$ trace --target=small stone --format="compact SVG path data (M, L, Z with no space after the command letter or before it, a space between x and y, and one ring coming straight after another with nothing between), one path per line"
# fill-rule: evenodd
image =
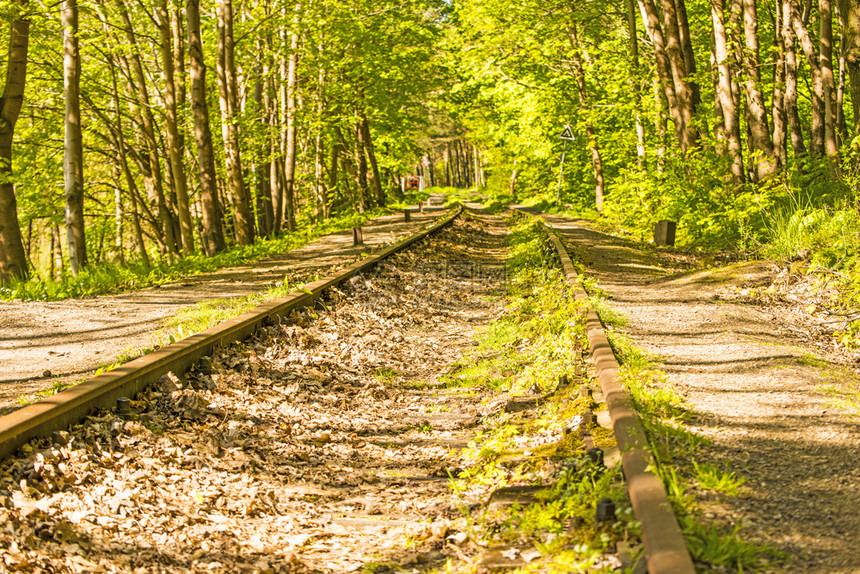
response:
M52 376L52 371L49 369L45 369L47 370L43 371L42 376L44 378L48 378Z
M596 520L599 522L610 522L615 520L615 510L616 510L614 502L609 498L603 498L597 503L596 512Z

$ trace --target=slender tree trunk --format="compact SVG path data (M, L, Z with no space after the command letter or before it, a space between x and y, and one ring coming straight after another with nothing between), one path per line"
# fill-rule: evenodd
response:
M116 0L116 4L122 18L127 41L131 47L130 58L130 66L133 77L129 76L128 80L136 92L139 104L138 115L145 146L145 152L139 159L149 200L157 209L161 235L164 239L164 247L168 254L176 253L179 248L174 234L171 215L168 210L163 187L163 181L158 150L158 142L155 131L155 123L146 82L146 78L140 56L136 35L124 0Z
M272 39L268 38L265 43L266 49L266 64L263 70L263 103L267 125L266 138L269 147L268 154L269 178L271 189L271 200L273 215L272 229L274 234L279 234L282 230L284 203L283 158L280 148L279 134L280 130L277 96L274 87L274 80L272 72L274 67L274 61L271 56L273 52Z
M445 169L445 187L451 187L452 183L451 175L450 162L450 140L445 143L444 155Z
M680 28L678 24L678 11L676 5L676 0L662 0L664 29L667 55L669 59L676 94L682 117L683 127L683 135L682 149L684 153L697 146L699 135L694 123L695 107L694 89L695 81L687 72L682 45ZM684 0L677 0L679 4ZM687 36L690 30L686 30Z
M838 67L838 75L836 93L836 127L838 138L838 146L841 148L849 139L849 135L844 112L844 101L847 66L845 55L846 42L844 29L842 29L840 35L840 41ZM837 12L838 17L841 21L841 15L838 9Z
M325 167L324 166L325 159L324 140L322 129L318 129L316 133L314 145L314 190L317 218L320 222L324 217L324 212L326 200L326 190L324 178Z
M820 65L820 57L816 50L802 17L795 8L792 18L792 23L795 34L805 55L812 74L812 107L811 150L812 155L820 156L825 153L825 118L826 114L824 92L824 85Z
M714 51L719 76L718 81L718 94L723 116L723 120L726 142L726 149L731 168L732 186L737 189L744 184L745 177L742 153L740 129L740 116L732 91L732 79L724 14L725 5L724 0L712 0L712 21L714 36Z
M15 279L27 279L29 272L17 215L17 208L12 167L12 144L14 136L14 129L22 106L25 86L29 39L29 21L26 17L27 0L16 0L17 7L21 10L11 23L4 90L0 99L0 284Z
M775 172L776 168L773 145L767 119L767 114L761 89L761 80L759 54L758 29L758 21L756 0L743 0L743 22L745 47L743 61L746 80L745 85L747 100L747 119L750 136L750 152L755 163L755 175L759 181L769 176Z
M287 64L285 104L286 115L285 122L286 127L285 142L285 221L290 231L295 231L295 178L296 156L296 137L297 129L296 114L297 110L296 101L299 33L296 29L299 22L299 11L297 6L294 28L290 41L290 50ZM324 83L321 83L319 89L321 98L324 90ZM323 73L322 67L320 71L321 77Z
M144 266L148 268L151 264L149 256L146 247L138 212L136 195L134 193L130 194L135 236L139 255Z
M114 206L115 218L114 225L115 231L114 246L117 256L117 260L122 263L125 263L124 244L124 223L125 211L119 179L120 179L119 168L115 165L113 177L116 187L114 191Z
M207 254L212 255L223 250L225 246L224 234L221 224L214 156L206 95L206 67L204 59L200 23L199 0L186 0L186 10L188 41L188 48L190 60L191 104L194 121L194 133L197 150L200 182L204 247Z
M594 127L591 122L587 121L585 126L588 146L590 151L595 182L595 206L597 211L602 214L604 206L604 197L605 189L602 159ZM584 69L582 64L581 49L575 23L569 29L569 37L571 45L571 69L576 82L580 105L584 110L590 106L590 99L587 89Z
M356 169L356 186L362 213L369 208L368 193L367 164L365 149L364 133L361 127L360 121L355 124L354 134L355 134L354 158Z
M686 153L686 137L684 116L679 96L676 92L672 66L667 52L666 43L660 21L659 13L653 0L638 0L640 11L653 47L658 78L668 107L670 116L675 126L676 136L683 153Z
M792 0L780 0L782 4L782 31L785 50L785 78L786 86L784 99L789 129L790 138L796 159L800 159L807 154L802 129L802 125L797 108L797 99L798 95L797 88L797 66L794 29L792 24L794 8Z
M843 56L845 60L848 73L853 116L853 130L856 136L860 122L860 2L853 0L840 0L840 16L842 20L842 32L844 40Z
M338 184L338 164L340 145L336 140L331 146L329 165L330 165L329 174L329 181L327 189L328 194L325 199L323 217L327 219L330 215L330 205L331 197L336 196Z
M268 136L268 125L267 116L268 108L264 94L266 90L266 83L265 76L267 68L262 62L258 61L255 83L254 102L261 133L257 149L256 165L254 167L256 187L258 227L260 234L268 237L272 236L274 229L274 212L272 200L271 162L268 158L271 150L271 146ZM264 58L263 42L259 41L257 51L260 59Z
M819 63L821 72L822 92L822 98L824 102L824 150L833 170L838 174L839 168L838 147L836 125L836 101L835 84L832 61L832 46L833 40L831 0L819 0L819 15L820 19L819 36L820 49L819 56Z
M772 117L773 127L772 140L777 169L785 168L787 164L787 117L785 111L785 47L784 36L781 29L782 4L778 0L775 4L775 40L777 51L774 73L772 104Z
M80 106L80 85L81 65L78 38L78 8L76 0L65 0L62 6L64 90L65 109L64 128L65 135L64 148L65 220L70 267L73 275L77 276L80 270L87 266L87 255L83 209L83 149Z
M62 244L59 225L53 224L51 228L52 230L52 264L51 268L52 278L59 279L61 278L64 270L64 262L62 252Z
M222 137L224 142L227 182L233 205L237 241L241 245L249 245L253 243L255 234L250 195L244 181L238 130L236 123L238 112L238 94L237 77L234 54L233 25L233 13L232 0L218 0L218 45L217 72L222 123Z
M371 181L377 205L381 206L385 206L386 201L385 194L382 188L378 166L368 120L362 111L361 118L361 128L363 132L363 141L370 167Z
M156 9L158 23L164 82L164 94L165 122L170 170L176 195L181 249L184 255L191 255L194 250L194 241L188 194L187 181L184 166L183 142L180 135L178 108L178 97L175 78L175 66L174 51L175 45L174 28L171 24L166 0L159 0Z
M701 102L701 98L700 87L696 79L697 69L694 49L693 48L689 22L686 9L685 0L675 0L680 40L683 55L687 81L690 89L692 113L695 114Z
M637 160L637 165L640 170L646 167L645 131L642 116L642 103L641 76L639 62L639 52L636 21L636 11L635 0L625 0L627 11L628 43L631 60L631 81L633 90L634 106L634 118L636 134Z
M662 174L665 167L665 156L667 136L667 117L663 110L669 106L666 102L659 78L656 75L653 80L653 85L654 107L655 112L654 121L655 130L657 137L656 153L657 159L657 172Z
M711 75L714 98L714 129L715 151L720 155L728 158L728 152L726 144L726 137L724 113L722 106L720 95L720 73L716 53L716 42L713 24L711 30L711 47L709 57L709 61L711 69Z

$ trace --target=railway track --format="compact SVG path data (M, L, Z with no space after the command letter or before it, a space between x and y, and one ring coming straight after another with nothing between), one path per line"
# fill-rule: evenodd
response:
M607 484L618 471L594 470L593 457L570 458L589 446L609 453L614 439L604 433L571 435L566 413L585 409L587 381L571 348L566 377L514 399L490 386L460 388L451 377L482 358L474 353L475 334L505 314L507 226L500 219L472 214L458 219L459 211L424 232L282 301L277 301L0 419L0 515L7 533L0 538L0 564L17 571L122 572L375 572L510 568L537 561L558 536L543 536L530 546L496 535L505 523L499 516L519 517L521 506L539 502L532 487L495 488L497 483L542 482L547 490L560 474L605 472ZM499 461L485 477L476 471L497 446L486 438L503 434L515 428L524 458ZM618 511L619 521L584 525L580 517L566 519L561 531L575 537L580 528L637 543ZM597 571L612 571L638 552L612 543L582 558ZM558 441L574 454L533 455ZM547 406L548 429L528 422ZM662 565L650 559L651 572L685 572ZM482 536L475 522L490 526Z

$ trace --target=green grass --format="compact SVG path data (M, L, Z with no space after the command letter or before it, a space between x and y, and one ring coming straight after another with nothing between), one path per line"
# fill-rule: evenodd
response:
M251 246L235 246L223 252L210 257L198 253L172 262L163 260L149 267L133 262L126 264L108 263L82 270L77 277L67 275L58 280L49 280L37 278L9 283L0 287L0 300L57 300L114 293L137 289L165 283L226 267L238 265L295 249L321 236L360 225L387 212L379 209L361 214L352 214L330 219L321 224L304 226L301 230L271 239L260 239Z
M528 413L507 413L501 410L483 419L482 426L468 448L461 451L462 479L450 484L456 496L475 490L552 481L536 503L475 515L464 507L465 533L483 545L533 543L543 556L523 571L539 568L543 572L569 572L572 568L592 572L612 571L607 567L597 566L600 556L614 542L636 536L638 524L632 517L620 480L620 468L609 471L598 466L585 454L582 439L575 433L563 433L564 426L587 407L579 392L581 380L557 392ZM529 222L514 226L509 239L507 302L503 315L492 322L477 338L477 344L456 370L444 379L449 389L476 388L504 391L512 395L536 391L543 393L554 389L561 374L572 376L575 369L574 349L581 348L584 340L584 302L575 300L572 289L555 266L556 258L540 225ZM613 498L619 509L616 522L600 526L593 521L596 502L603 497ZM615 445L611 434L594 429L594 441L603 449ZM572 529L570 523L586 516L584 523ZM548 444L537 437L558 437Z
M695 478L699 485L703 489L735 496L739 494L741 488L745 481L744 477L739 477L733 472L723 470L709 464L705 463L700 464L693 460L693 465L695 472Z

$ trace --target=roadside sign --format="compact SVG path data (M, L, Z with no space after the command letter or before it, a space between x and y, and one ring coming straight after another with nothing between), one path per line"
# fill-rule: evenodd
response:
M567 124L560 135L560 139L574 141L575 137L572 132L572 130L569 124Z

